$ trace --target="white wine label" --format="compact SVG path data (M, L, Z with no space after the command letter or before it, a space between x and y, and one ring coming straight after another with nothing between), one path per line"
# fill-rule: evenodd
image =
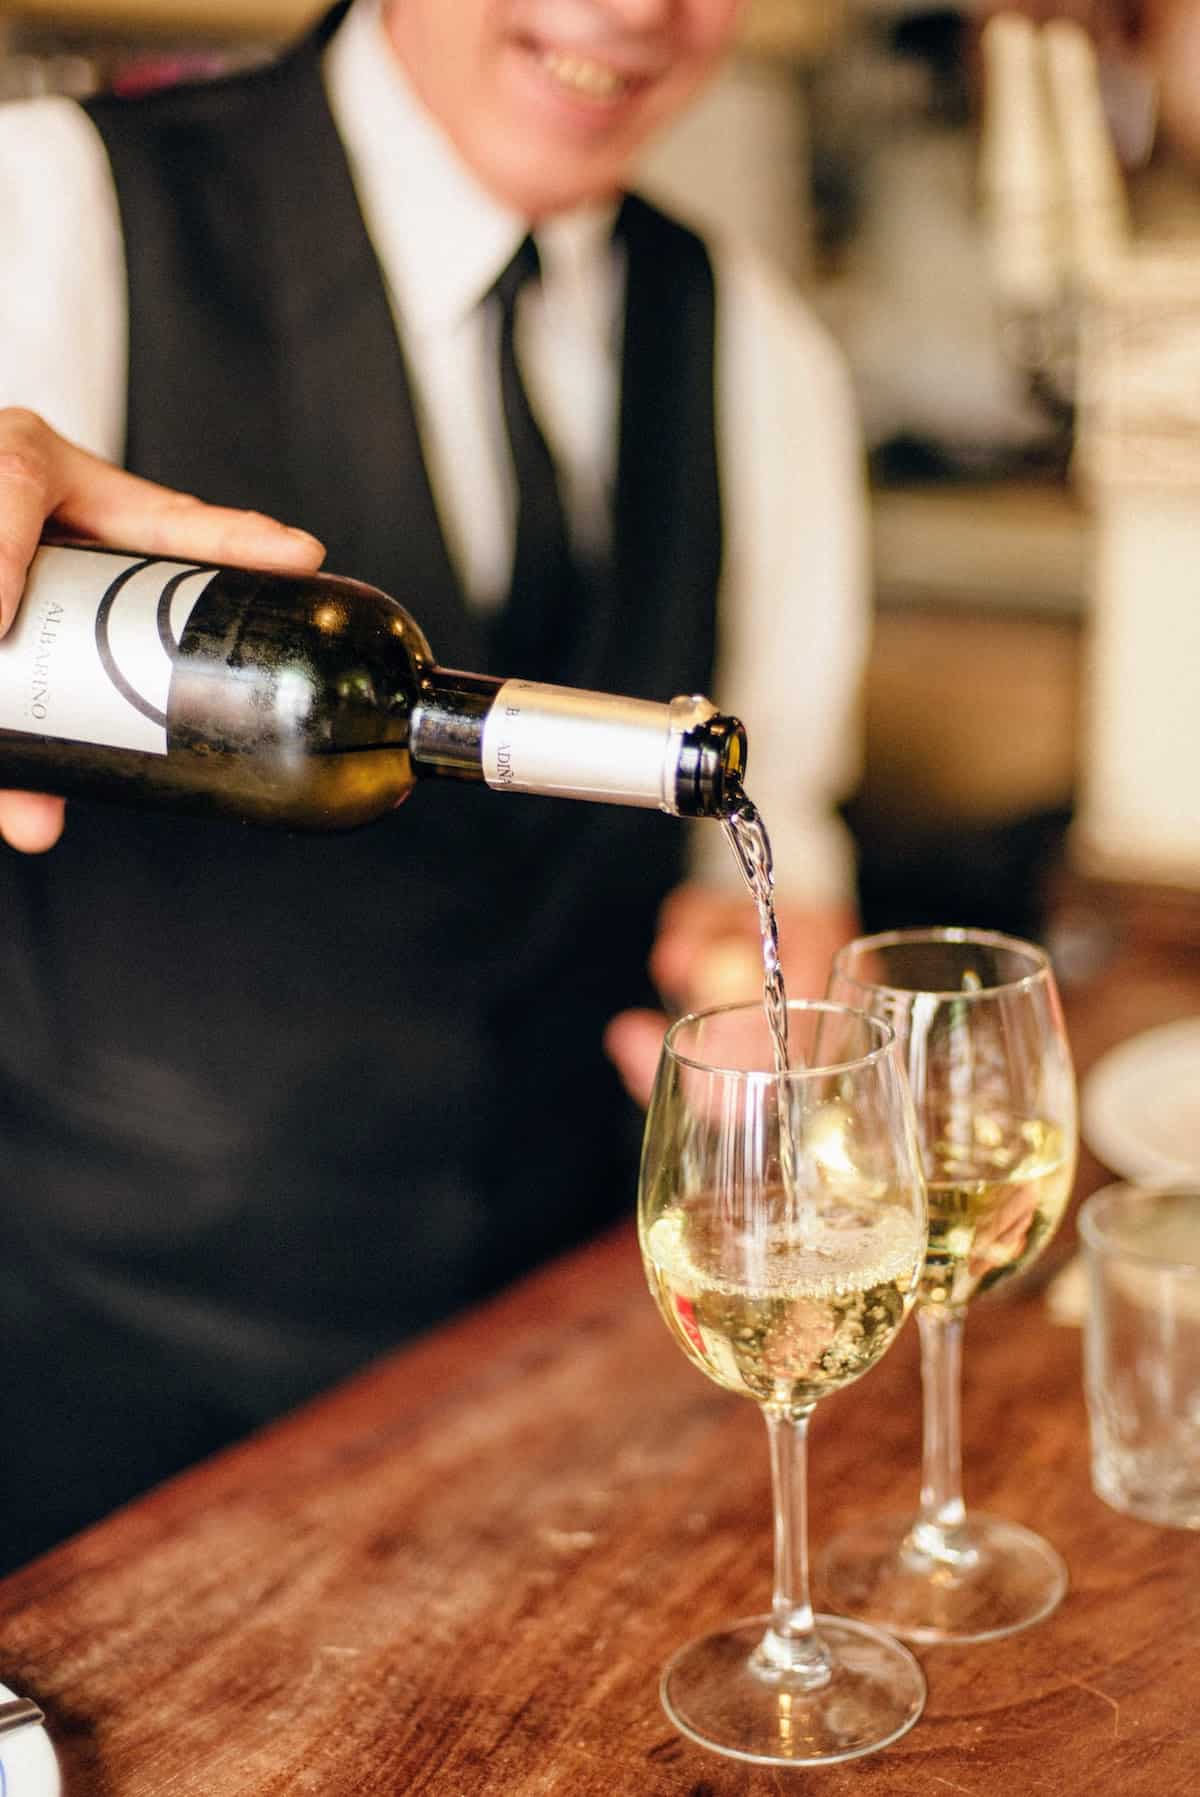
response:
M61 739L157 754L167 753L167 705L173 665L183 627L216 570L185 563L46 546L35 557L15 624L0 644L0 728Z
M569 688L512 680L501 686L483 727L482 767L485 780L493 789L541 793L674 811L675 781L682 730L694 722L697 705L705 717L714 711L710 701L689 700L677 718L676 706Z

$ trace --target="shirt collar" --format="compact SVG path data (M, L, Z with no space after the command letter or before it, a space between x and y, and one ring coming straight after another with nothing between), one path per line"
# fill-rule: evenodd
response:
M480 183L417 96L386 36L379 0L357 0L325 53L325 78L329 100L372 240L407 331L418 334L454 327L480 303L527 233L527 220L495 199ZM607 204L585 206L548 220L536 231L549 307L561 302L579 317L596 316L594 271L608 255L616 208Z

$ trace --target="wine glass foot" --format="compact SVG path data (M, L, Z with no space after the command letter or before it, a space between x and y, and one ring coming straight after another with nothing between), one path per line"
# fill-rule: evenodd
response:
M665 1667L660 1688L663 1706L673 1725L699 1745L734 1759L773 1766L821 1765L851 1759L886 1747L909 1730L923 1711L927 1687L921 1668L907 1649L874 1627L823 1614L815 1618L821 1641L833 1661L829 1679L814 1690L792 1674L759 1669L755 1653L772 1621L768 1615L750 1618L684 1646Z
M954 1534L954 1551L944 1557L922 1549L915 1518L886 1518L860 1525L835 1538L820 1558L816 1584L824 1601L846 1615L864 1618L905 1638L922 1644L982 1642L1014 1633L1041 1621L1057 1607L1068 1587L1066 1564L1050 1544L1024 1526L972 1511Z

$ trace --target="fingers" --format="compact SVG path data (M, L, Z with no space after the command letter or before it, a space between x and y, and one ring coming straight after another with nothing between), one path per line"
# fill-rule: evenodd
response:
M762 1000L764 972L762 949L758 937L727 935L706 944L697 952L691 973L687 997L689 1010L714 1006ZM789 997L794 995L789 986Z
M618 1014L610 1023L604 1035L605 1050L616 1067L628 1092L643 1108L648 1104L653 1088L667 1022L666 1017L660 1013L646 1010L632 1010Z
M677 888L663 905L649 965L652 979L670 1009L680 1011L749 1000L761 995L763 974L762 947L756 910L749 896L704 888L698 881ZM781 898L776 905L781 957L790 998L818 998L825 992L834 951L856 934L857 919L850 905L839 903L805 905Z
M261 513L214 506L115 469L70 446L72 484L66 487L55 513L57 521L80 534L119 546L128 546L158 555L301 572L314 571L324 558L323 546L309 533L285 525Z
M0 632L8 628L19 601L26 575L45 520L54 508L51 496L54 489L50 435L33 414L12 410L0 414Z
M0 835L14 848L26 853L43 853L58 841L64 827L65 805L62 799L47 795L17 791L0 791Z
M257 513L213 506L121 471L57 435L33 412L13 408L0 410L0 632L7 629L17 608L29 565L48 519L67 531L113 546L187 559L306 572L316 570L323 558L323 547L312 536Z
M751 939L757 927L750 898L712 892L693 882L679 888L666 900L660 915L658 932L650 958L650 973L659 991L677 1002L691 1004L697 966L718 941L734 938Z

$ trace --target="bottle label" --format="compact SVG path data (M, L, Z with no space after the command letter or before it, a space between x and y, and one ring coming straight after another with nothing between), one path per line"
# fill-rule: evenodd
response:
M167 707L171 677L182 631L194 607L216 572L212 567L96 551L46 547L36 554L14 625L0 644L0 729L162 755L167 752Z
M673 811L677 743L672 731L670 708L663 704L510 679L500 687L483 729L482 769L485 780L493 789L582 798Z

